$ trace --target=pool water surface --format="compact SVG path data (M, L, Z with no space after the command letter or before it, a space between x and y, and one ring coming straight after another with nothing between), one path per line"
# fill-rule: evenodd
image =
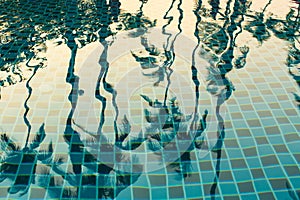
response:
M285 1L281 0L256 1L252 0L216 0L204 1L188 0L149 1L99 0L42 1L32 0L1 0L0 8L0 199L267 199L300 199L300 193L300 46L300 0Z

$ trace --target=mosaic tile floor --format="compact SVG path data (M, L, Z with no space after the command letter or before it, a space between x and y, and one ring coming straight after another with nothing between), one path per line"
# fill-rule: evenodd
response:
M287 2L280 0L259 1L243 0L213 1L160 1L156 0L142 1L95 0L65 1L4 1L0 2L0 134L0 199L267 199L300 199L300 119L300 87L299 0Z

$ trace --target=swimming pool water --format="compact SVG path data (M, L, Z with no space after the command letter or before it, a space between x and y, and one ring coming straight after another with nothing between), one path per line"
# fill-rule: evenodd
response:
M300 128L299 112L300 104L299 1L270 0L266 1L237 0L186 1L180 0L160 1L86 0L56 1L1 0L0 5L0 114L0 162L0 199L9 199L181 199L300 199L300 140L299 136Z

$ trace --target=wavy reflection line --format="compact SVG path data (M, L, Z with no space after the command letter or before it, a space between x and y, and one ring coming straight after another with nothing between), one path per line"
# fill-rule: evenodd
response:
M103 47L104 48L101 54L98 62L101 68L98 76L96 85L95 90L95 98L99 100L101 102L102 106L100 113L100 120L97 132L97 137L99 137L102 133L102 129L105 122L105 112L107 104L106 99L107 101L106 97L101 94L101 82L103 85L104 90L112 94L112 103L115 110L116 114L114 121L114 129L117 137L117 133L116 120L118 116L119 112L118 107L116 101L116 97L117 93L114 89L112 85L106 82L106 79L109 68L109 64L107 60L108 52L108 46L111 45L106 39L110 35L109 26L112 22L111 18L112 19L116 22L118 21L118 16L120 9L119 10L121 3L117 0L115 1L109 1L111 2L109 3L114 5L114 11L116 11L117 12L109 13L108 9L109 5L106 5L105 2L101 2L101 3L97 1L97 7L99 15L106 13L108 16L107 20L103 23L102 27L98 32L100 40L99 41L100 43Z
M174 17L172 16L167 17L169 13L173 7L176 0L173 0L169 8L165 14L163 18L163 19L167 19L167 23L162 27L162 32L163 34L169 36L167 37L167 41L164 45L164 50L168 50L169 49L170 51L174 51L174 45L177 38L182 32L182 28L181 28L183 17L183 11L181 7L183 2L180 0L179 1L177 8L177 9L179 13L178 23L177 27L179 31L174 37L174 39L170 42L172 35L171 33L167 33L166 31L166 27L170 25L173 20ZM170 44L170 48L169 46Z
M114 108L115 112L114 122L115 140L117 139L118 135L117 120L119 115L119 111L118 106L116 102L117 95L117 91L114 89L112 85L106 82L106 79L107 75L110 65L107 58L108 54L108 46L103 40L102 44L104 48L104 50L100 58L100 64L103 69L104 67L104 72L102 81L104 88L105 91L109 92L112 96L112 104ZM119 13L120 7L121 4L120 4L119 0L115 0L114 2L115 6L114 8L118 10L118 14ZM114 18L114 22L117 22L118 20L118 16L116 15L113 17L112 15L111 17ZM141 8L142 9L144 3L142 3ZM110 13L111 15L113 14L111 13Z
M173 20L173 16L170 16L168 17L169 12L171 11L173 7L176 0L172 0L171 4L169 8L166 12L164 16L163 15L163 19L166 19L167 21L167 23L166 24L162 26L162 32L163 34L168 36L167 39L167 45L163 47L165 48L163 49L166 49L168 44L169 44L169 41L172 35L171 33L167 33L166 31L166 27L170 25Z
M179 164L180 169L175 171L182 174L184 178L186 178L189 171L190 153L190 151L186 151L180 155L179 161L180 165ZM173 58L172 62L174 62L175 58L175 56L174 45L176 41L178 36L182 33L182 28L181 28L183 17L183 11L181 7L183 2L181 1L183 0L179 0L179 2L177 8L179 15L177 29L178 27L178 32L174 37L173 41L170 44L170 50L169 52L173 54ZM166 105L166 103L168 92L171 82L171 80L170 79L173 72L173 70L171 67L172 65L170 64L167 69L168 69L168 72L166 69L167 84L165 92L164 105ZM172 35L170 35L167 41L167 46L166 44L165 48L168 48L169 44L169 40L171 36ZM169 24L170 24L171 21L169 19L169 21L164 28ZM174 3L173 1L170 8L168 11L173 7L173 3ZM165 19L167 15L167 13L166 12Z
M112 104L114 108L115 112L114 122L115 140L118 140L118 135L117 120L119 115L119 111L118 106L116 102L117 95L117 91L115 90L111 84L107 83L106 79L110 65L110 64L107 59L108 53L108 45L106 42L102 42L104 49L100 57L100 59L99 63L101 67L101 70L97 81L98 95L100 95L100 86L101 76L102 78L102 83L105 91L106 91L112 95ZM103 95L97 97L101 100L103 104L103 107L101 113L101 115L104 119L105 115L106 99ZM105 120L103 119L101 119L100 123L99 132L97 133L101 132Z
M101 59L105 59L105 62L103 64L105 65L104 70L104 72L102 82L105 90L111 94L112 94L112 104L115 110L114 125L114 129L116 137L117 139L118 135L117 122L116 122L119 115L119 111L118 106L116 102L117 95L117 91L114 89L112 85L106 82L106 79L109 68L109 62L107 60L107 56L108 46L105 46L106 50L105 49L105 54L101 54L106 57Z
M32 87L30 86L30 82L37 72L40 66L35 66L32 74L26 83L26 87L28 92L28 95L24 103L25 112L24 113L23 118L25 123L27 127L27 136L24 148L26 148L28 145L28 143L32 126L31 125L31 124L27 117L29 110L30 112L30 107L28 106L28 102L32 94ZM27 63L28 64L29 60Z
M190 125L190 130L192 130L190 137L191 141L193 141L194 143L195 134L198 127L197 122L198 118L198 114L199 92L199 87L200 83L198 79L198 75L197 74L198 72L195 66L196 64L195 58L196 56L196 52L200 45L200 41L199 32L198 26L201 20L201 18L199 14L198 14L203 1L199 0L201 1L196 2L197 6L194 11L194 13L196 16L196 22L195 26L194 37L195 35L197 40L197 44L194 48L192 52L192 63L191 67L192 75L192 80L195 86L195 108L192 121ZM184 176L182 177L186 178L191 169L191 158L190 153L194 146L191 144L185 152L181 155L179 159L180 161L180 169L176 171L179 172ZM178 9L180 14L184 14L183 13L180 7L182 2L181 1L178 5ZM178 28L180 32L177 34L180 34L182 30L180 26L178 24ZM183 18L180 15L179 20L180 23Z
M70 57L68 69L66 78L66 82L70 84L71 86L71 90L68 96L68 99L71 105L71 109L68 115L65 131L65 139L70 142L72 135L71 133L74 132L72 128L72 119L77 105L78 99L78 90L79 90L78 86L79 82L79 78L78 76L74 74L75 61L78 47L75 42L75 36L71 33L70 32L67 36L68 40L67 45L71 51L71 57Z
M104 41L102 42L101 42L104 48L100 56L99 63L101 67L98 77L95 90L95 98L99 100L102 104L101 112L100 116L100 120L97 132L97 135L102 134L102 129L105 122L105 115L106 103L106 99L103 95L102 96L100 91L101 89L101 81L106 69L106 67L105 62L106 62L105 58L107 54L108 47L108 43L107 45Z
M234 3L233 13L231 14L230 19L228 16L226 19L223 26L224 31L228 37L227 46L225 51L221 54L220 58L220 62L223 64L219 63L218 66L219 70L220 68L222 78L225 78L225 74L226 74L231 71L233 67L232 63L234 47L235 43L235 38L236 38L239 33L240 35L242 29L237 33L235 37L234 38L234 33L237 29L238 25L239 24L240 26L243 19L244 20L243 16L242 18L238 24L235 21L235 19L237 19L240 14L240 0L236 0ZM230 12L230 6L232 1L230 0L227 3L227 5L225 13L226 17Z
M221 173L220 164L222 157L222 147L224 142L225 136L225 128L224 121L220 113L220 109L223 104L231 95L231 90L229 87L229 82L225 76L232 68L232 64L233 52L236 38L242 31L241 24L244 19L244 12L239 11L242 7L244 9L241 11L245 11L245 6L241 0L236 0L234 3L233 12L230 17L230 22L227 17L227 19L224 24L223 28L226 28L226 32L229 36L229 40L227 44L227 50L223 52L220 58L221 61L225 61L226 63L225 70L222 66L218 66L221 72L223 69L222 78L226 86L227 85L226 89L228 90L225 97L219 96L217 102L216 112L218 123L218 139L212 151L217 153L217 161L215 169L216 169L213 186L211 186L210 193L212 199L215 199L216 189L219 181L220 171ZM226 13L230 13L230 8L231 0L229 0L226 9ZM235 30L237 30L237 27L240 27L240 29L235 36L233 35ZM240 17L241 15L241 19L237 22L234 21Z
M67 6L66 26L67 30L65 34L66 41L67 46L71 52L68 69L67 68L66 83L71 84L71 89L69 94L68 99L71 105L71 108L66 121L66 126L64 132L64 138L69 147L69 155L72 166L73 173L75 174L74 182L78 184L74 185L76 191L69 195L78 197L80 193L80 189L78 185L81 180L80 175L82 172L82 166L84 154L83 149L83 144L79 136L78 132L75 131L72 126L73 117L75 110L77 106L79 94L80 93L79 88L79 77L75 73L75 63L77 54L78 46L76 43L75 38L79 36L75 30L78 26L78 24L73 22L78 18L78 10L77 3L75 0L71 0Z
M212 199L215 199L216 190L219 180L221 169L222 151L222 147L224 142L225 136L225 127L223 118L220 113L220 109L222 104L224 103L223 98L224 97L219 97L218 99L218 103L216 108L216 112L218 123L218 128L219 136L217 142L212 151L216 153L217 155L217 162L216 162L214 182L211 187L210 190L210 194Z
M200 82L198 78L198 71L196 67L195 68L196 62L196 54L198 47L199 49L200 43L199 28L198 28L201 21L201 17L199 13L200 9L202 5L202 0L198 0L200 1L196 2L196 7L194 11L193 10L195 17L196 15L196 21L194 35L195 36L197 40L197 44L194 48L192 54L192 64L191 66L192 78L195 88L195 106L193 120L191 124L191 130L196 130L197 122L196 124L197 118L198 108L200 93L199 95L199 90Z
M173 16L168 17L167 18L168 14L173 7L175 1L172 1L170 7L164 16L164 19L169 19L166 25L163 26L162 30L163 34L168 35L167 42L164 46L165 54L166 52L167 61L171 60L170 64L169 62L168 65L166 72L165 70L167 81L167 85L165 90L164 101L164 106L166 106L166 104L169 88L171 84L171 75L173 74L173 70L171 67L175 59L175 54L174 47L175 41L176 41L178 36L182 33L182 29L181 26L183 18L183 11L181 7L182 5L182 0L179 0L179 2L177 8L177 9L179 13L178 23L177 27L179 31L174 37L173 41L170 43L170 37L171 39L172 34L170 34L166 33L166 27L170 24L173 19ZM171 48L169 50L168 49L168 48ZM169 44L170 44L170 47L169 46Z
M82 160L83 159L79 159L84 155L75 154L79 152L80 152L80 146L82 146L80 139L77 132L72 128L72 123L73 115L77 106L79 91L79 78L78 76L74 74L75 70L74 68L75 66L75 61L77 53L78 46L75 42L75 35L71 33L67 34L67 36L68 41L67 45L71 51L71 56L69 62L68 70L66 78L66 82L70 84L71 86L71 90L68 96L68 99L71 105L71 107L66 123L65 131L64 133L64 137L69 146L70 160L71 160L73 172L77 175L82 173L82 167L80 162L78 165L78 160ZM76 187L76 196L78 196L79 189L80 188ZM76 176L75 180L79 183L79 176Z

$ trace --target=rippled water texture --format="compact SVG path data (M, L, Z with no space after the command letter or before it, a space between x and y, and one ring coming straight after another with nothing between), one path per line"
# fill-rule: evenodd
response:
M115 199L300 199L300 118L300 43L300 0L266 0L262 1L240 0L212 0L206 1L184 0L132 0L128 1L110 0L52 0L0 0L0 183L0 199L48 199L52 198Z

